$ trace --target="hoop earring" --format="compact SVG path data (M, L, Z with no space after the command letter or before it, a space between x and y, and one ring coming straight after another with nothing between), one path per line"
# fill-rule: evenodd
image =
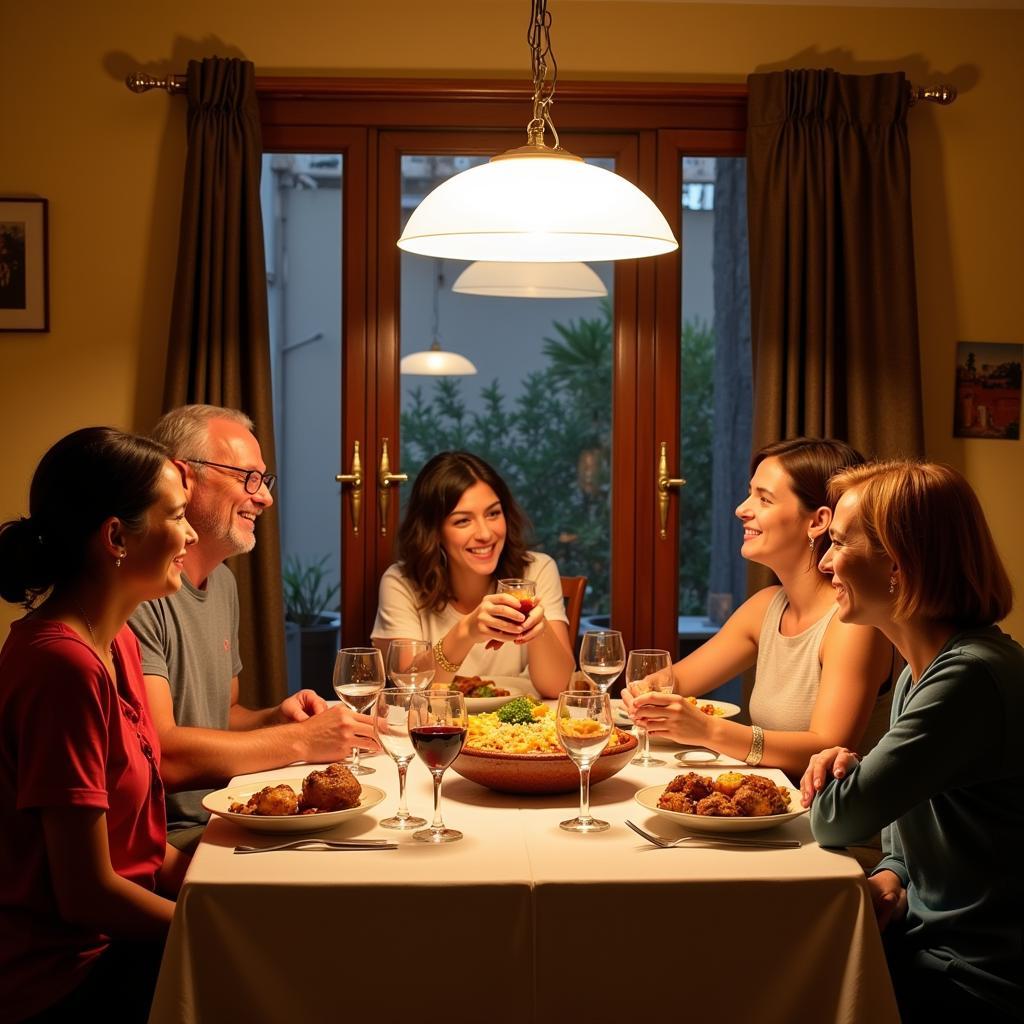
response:
M894 575L890 577L888 592L891 595L895 593L896 584L896 580Z

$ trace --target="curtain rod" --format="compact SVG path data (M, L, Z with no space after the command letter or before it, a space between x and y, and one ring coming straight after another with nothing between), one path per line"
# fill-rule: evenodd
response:
M165 76L153 76L140 71L127 76L125 82L127 88L136 93L142 93L157 89L173 94L185 93L187 77L182 74L169 74ZM907 85L911 107L923 101L945 106L952 104L957 98L957 90L952 84L943 84L936 86L915 86L908 81ZM256 78L257 92L273 90L278 80L271 78ZM571 88L571 82L565 82L562 89ZM736 85L732 88L745 89L740 85Z

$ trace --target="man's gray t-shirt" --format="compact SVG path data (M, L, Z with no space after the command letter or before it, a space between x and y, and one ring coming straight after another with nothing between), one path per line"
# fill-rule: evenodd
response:
M168 681L176 725L220 729L228 729L232 679L242 668L238 652L239 609L236 582L228 569L221 564L210 573L203 590L198 590L183 573L181 590L170 596L141 604L128 622L140 642L144 674L164 677ZM203 796L211 790L206 789L167 794L168 832L205 823L210 815L200 806Z

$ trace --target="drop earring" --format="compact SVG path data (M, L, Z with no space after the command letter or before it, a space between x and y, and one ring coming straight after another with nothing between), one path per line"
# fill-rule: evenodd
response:
M115 568L120 568L123 559L126 558L127 554L126 552L121 552L115 559Z
M896 581L894 574L893 576L890 576L889 585L888 591L890 595L895 593Z

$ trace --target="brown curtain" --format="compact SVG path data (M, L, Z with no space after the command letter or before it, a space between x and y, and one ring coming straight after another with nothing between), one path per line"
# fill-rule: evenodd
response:
M265 263L259 190L262 152L260 121L251 62L212 58L188 66L188 143L178 256L164 393L165 410L186 403L207 403L242 409L253 419L266 463L274 468L275 456ZM242 702L258 707L276 703L284 695L286 678L280 552L275 508L261 518L255 551L229 562L238 582L241 608L240 644L243 667L240 683Z
M917 456L924 451L907 130L908 90L903 73L851 76L827 70L774 72L749 76L748 191L754 403L753 448L798 434L842 438L872 457Z

